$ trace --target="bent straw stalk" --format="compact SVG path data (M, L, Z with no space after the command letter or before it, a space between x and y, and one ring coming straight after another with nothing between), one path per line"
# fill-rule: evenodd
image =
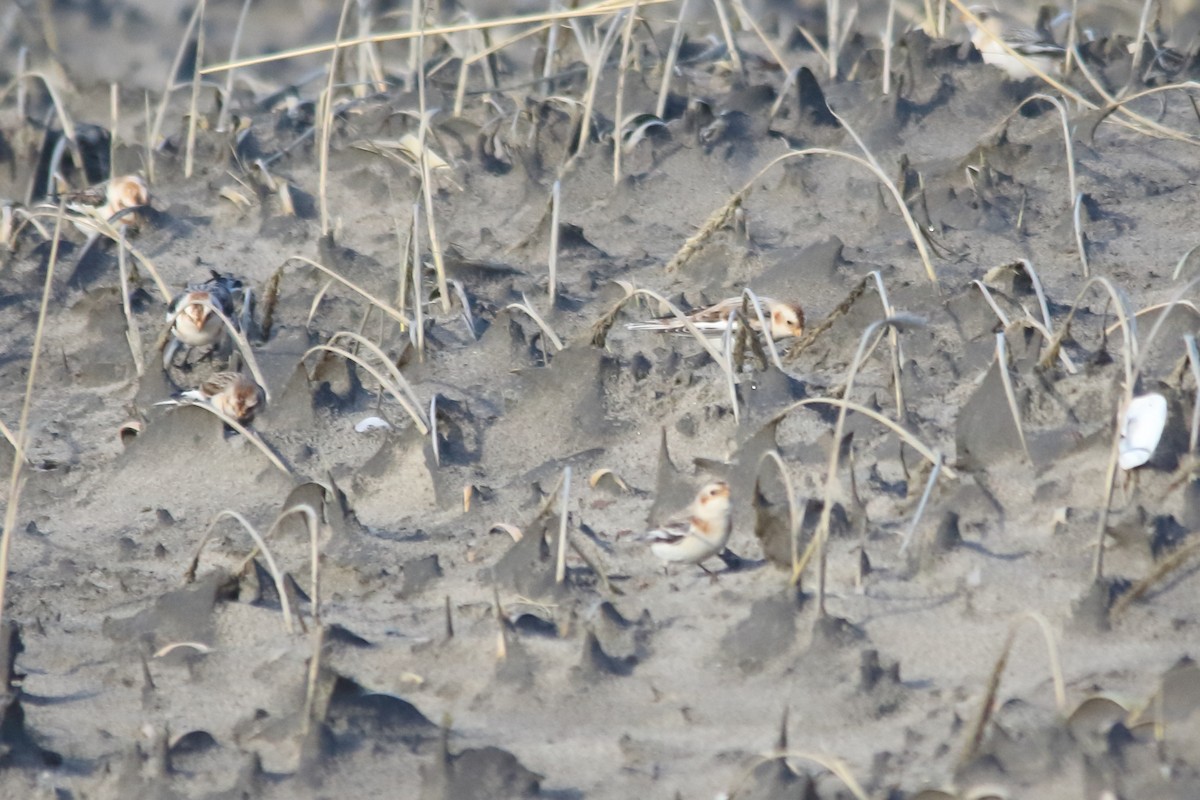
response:
M843 404L839 409L828 460L824 486L823 505L813 540L817 548L818 562L818 612L821 617L826 616L825 601L826 562L827 554L826 542L830 525L833 502L833 491L839 466L847 412L847 406ZM855 355L849 366L842 399L847 402L851 396L855 379L860 368L867 355L868 342L873 338L876 331L883 327L909 323L908 318L889 317L867 326L862 335Z
M131 307L129 281L129 271L124 236L118 240L118 267L121 293L122 297L122 309L127 323L126 336L137 377L143 377L145 370L142 342L139 329Z
M783 750L759 757L746 767L731 791L725 796L732 797L739 796L739 791L761 765L777 760L800 759L814 763L827 770L845 785L855 800L869 800L869 796L857 781L844 762L836 757L803 751Z
M430 420L429 431L431 442L431 448L436 466L440 467L441 463L437 421L437 401L439 396L435 391L430 399L428 418ZM469 493L464 499L464 507L469 506Z
M1038 364L1043 367L1061 345L1062 340L1066 335L1084 294L1094 285L1099 285L1107 291L1113 303L1123 335L1122 348L1125 376L1120 398L1113 416L1113 433L1104 486L1104 496L1097 525L1096 553L1093 564L1093 581L1099 581L1103 578L1104 555L1104 540L1107 534L1107 525L1118 466L1121 435L1121 415L1132 399L1142 368L1144 355L1149 352L1149 346L1160 330L1171 308L1176 304L1184 302L1183 298L1200 280L1200 275L1176 291L1172 300L1158 317L1144 345L1139 344L1137 336L1137 315L1131 312L1127 297L1105 278L1095 277L1088 280L1077 297L1050 349Z
M829 77L831 81L836 80L838 76L838 64L840 44L839 40L840 20L840 0L826 0L826 19Z
M1030 312L1026 311L1029 320L1044 338L1047 343L1054 339L1054 327L1048 306L1047 297L1040 278L1031 261L1022 257L1016 263L1020 264L1031 280L1039 305L1042 317L1042 321L1039 325ZM1073 375L1077 373L1077 369L1067 353L1060 349L1059 358L1068 373Z
M1087 255L1086 247L1082 230L1082 221L1083 193L1079 193L1075 198L1073 206L1073 226L1077 250L1080 257L1084 277L1090 276L1090 266Z
M449 313L451 309L445 268L433 203L431 170L429 160L429 150L426 144L432 112L428 112L426 97L426 76L424 64L424 43L426 39L423 28L417 40L419 57L417 81L418 85L418 101L420 122L418 132L418 140L420 148L419 164L421 176L421 185L430 250L434 263L440 302L443 313Z
M1200 250L1200 245L1196 245L1189 249L1179 260L1172 275L1172 280L1178 280L1184 268L1193 254L1198 250Z
M917 249L927 276L936 289L941 287L922 234L894 182L886 175L863 144L862 148L867 154L867 158L827 148L809 148L791 151L775 158L766 165L738 191L732 194L725 204L711 215L697 233L690 237L668 263L665 269L668 273L678 270L704 243L715 231L725 225L745 199L754 184L776 165L793 158L800 158L812 155L824 155L846 159L865 167L875 175L893 197ZM846 126L847 131L858 141L858 136Z
M319 574L319 536L321 529L320 516L310 503L299 503L282 511L277 517L263 538L265 547L265 539L270 538L284 520L291 516L296 515L303 516L306 522L309 534L310 552L310 599L312 610L312 617L316 622L320 623ZM244 561L243 568L253 557L253 553Z
M673 273L685 264L704 244L716 231L728 225L734 218L749 192L751 184L747 184L744 188L732 194L720 208L713 212L696 232L687 239L665 267L666 273Z
M193 583L201 558L203 549L211 537L218 523L225 518L235 519L255 543L257 549L263 553L266 560L268 570L272 577L280 601L285 630L290 634L295 632L292 613L282 573L278 569L275 559L267 547L263 538L249 521L241 514L233 510L225 509L218 513L210 523L204 535L201 539L184 574L185 583ZM248 559L242 568L248 564Z
M582 8L555 12L523 15L423 29L424 35L438 37L467 31L560 21L577 18L610 14L630 7L634 0L606 0ZM324 53L343 48L413 39L423 34L419 31L411 30L344 40L332 43L304 47L212 66L201 71L206 75L223 71ZM675 0L638 0L643 7L668 3Z
M550 23L545 23L516 34L467 56L462 57L452 116L460 117L463 112L470 66L483 60L485 64L488 57L507 48L524 39L549 30L551 42L548 46L547 59L543 78L551 78L554 48L553 44L557 37L558 26Z
M21 447L18 443L16 436L7 425L0 421L0 434L9 444L13 449L15 454L21 458L25 458Z
M725 328L722 338L724 361L730 368L723 371L726 379L726 387L731 399L735 424L740 422L739 405L736 390L735 370L733 368L733 335L737 314L737 310L731 310L728 317L728 323Z
M800 530L801 520L796 507L796 493L792 479L777 449L773 448L765 452L760 457L756 466L755 479L756 487L761 479L763 463L769 461L774 464L786 490L789 516L789 537L792 559L792 575L788 585L794 586L798 582L799 574L796 569L799 562L798 541Z
M59 91L46 74L40 71L32 70L19 73L17 77L0 93L0 100L7 96L8 92L15 87L20 91L25 90L24 81L29 78L38 78L50 96L54 109L77 164L82 168L83 162L78 146L74 121L63 102Z
M523 303L512 303L506 306L506 310L514 310L521 311L532 319L536 324L543 334L554 347L555 352L563 350L565 346L561 340L545 320L533 307L529 302L527 298L523 295L522 297Z
M760 299L752 290L747 287L743 291L744 302L748 300L751 307L754 311L767 344L767 349L771 356L772 362L782 373L784 368L769 324Z
M1049 76L1024 56L1012 49L1007 43L1000 41L1000 45L1006 53L1021 63L1041 80L1088 111L1102 111L1091 127L1093 131L1102 121L1115 112L1120 113L1125 119L1120 124L1142 133L1154 132L1164 137L1193 144L1200 144L1200 139L1176 131L1125 108L1125 104L1135 98L1115 99L1088 69L1075 43L1071 48L1074 65L1078 67L1091 86L1108 103L1103 109L1078 92ZM958 9L965 19L977 26L981 24L979 18L960 0L948 0ZM1134 97L1145 96L1145 91ZM1156 87L1157 91L1168 87Z
M733 0L740 22L752 29L769 53L774 61L786 75L791 75L796 71L784 58L781 52L765 33L755 20L754 15L750 14L745 7L744 0ZM828 64L828 57L824 49L802 26L798 26L799 30L821 59Z
M15 446L16 451L10 476L7 507L5 512L3 529L0 533L0 622L4 617L10 550L21 494L24 484L23 468L26 461L25 445L27 441L29 416L32 405L32 398L40 357L40 353L61 237L62 224L65 214L65 201L60 201L53 234L36 329L35 330L28 374L17 431Z
M1077 247L1082 266L1084 277L1090 277L1090 270L1083 238L1081 223L1081 206L1083 193L1078 191L1071 129L1066 108L1059 98L1043 93L1037 93L1023 100L1006 119L1006 123L1028 103L1035 100L1045 101L1055 106L1059 113L1064 143L1068 177L1068 199L1074 215L1074 230Z
M551 200L551 225L548 256L548 264L549 280L548 292L551 306L555 305L557 294L557 271L560 231L560 214L561 180L555 180L552 187Z
M117 151L120 140L119 134L120 126L120 116L119 85L113 81L110 85L110 116L111 120L109 142L109 172L110 180L116 173Z
M640 0L634 0L622 34L622 46L620 58L618 65L618 75L615 100L614 120L618 122L624 118L623 102L633 28L638 18ZM621 172L622 144L619 130L613 138L613 186L619 183ZM547 60L547 68L550 62L548 53ZM719 6L720 0L716 0Z
M913 540L918 526L926 508L934 487L942 470L944 457L940 450L936 452L937 459L932 468L916 510L905 534L898 554L903 556Z
M771 421L776 422L783 419L790 412L798 408L818 404L828 405L862 414L886 427L896 434L932 464L939 468L941 473L951 479L957 479L957 472L945 462L941 451L935 451L923 443L913 434L894 421L867 407L840 398L809 398L797 402L785 408L772 417ZM816 533L796 567L796 575L801 574L815 553L820 540Z
M381 373L364 359L344 349L328 345L316 345L306 350L301 359L302 364L311 354L318 352L328 352L341 357L356 364L370 374L379 383L381 388L386 391L398 402L413 421L419 432L423 436L428 435L430 431L429 426L423 418L421 410L411 405L398 388Z
M569 512L568 508L572 469L568 464L564 469L561 484L559 529L555 577L555 584L562 584L565 578L566 566L565 562L567 545Z
M226 72L226 81L223 94L225 101L221 105L216 126L217 132L224 132L228 123L232 95L235 70L231 69ZM232 62L236 60L250 5L252 0L244 0L235 29L228 60Z
M419 230L416 226L418 219L418 205L414 203L414 234L412 238L412 250L410 262L411 280L413 291L413 324L409 329L410 341L414 342L417 352L418 360L423 363L425 359L425 331L423 273L424 264L420 256L420 243Z
M1122 90L1120 94L1124 94L1137 78L1142 60L1143 42L1146 37L1151 8L1155 5L1154 0L1145 0L1139 20L1138 30L1133 42L1133 48L1128 83Z
M73 224L88 228L108 238L114 242L122 242L125 249L148 271L156 286L164 303L169 305L173 295L151 260L136 247L108 220L72 215L71 220ZM118 213L125 214L134 210L127 209Z
M996 363L1009 407L1026 460L1032 462L1032 460L1024 432L1016 395L1008 365L1008 356L1006 344L1006 333L1002 331L996 334Z
M322 272L353 291L377 307L384 313L400 324L407 327L413 324L408 316L329 268L311 259L297 255L289 257L285 263L292 261L300 261Z
M1135 363L1138 352L1136 328L1137 322L1136 315L1131 313L1128 298L1104 277L1094 277L1087 280L1074 301L1066 319L1039 362L1039 367L1047 368L1050 360L1055 358L1085 295L1095 285L1099 285L1107 291L1115 309L1123 334L1122 348L1125 376L1120 398L1113 416L1113 433L1104 486L1104 495L1097 525L1097 544L1093 567L1093 581L1099 581L1103 574L1104 538L1107 532L1107 525L1117 470L1120 447L1120 414L1132 398L1136 379Z
M843 300L818 324L806 330L804 334L793 344L789 347L785 355L788 362L794 361L818 339L821 335L832 327L836 320L848 314L864 293L871 279L869 275L860 279Z
M1098 285L1107 292L1113 304L1123 335L1122 350L1125 356L1125 382L1127 386L1132 386L1134 378L1133 364L1138 352L1137 337L1137 320L1126 295L1107 279L1101 276L1088 279L1076 297L1066 318L1037 365L1044 369L1049 368L1051 360L1058 357L1058 352L1070 330L1070 326L1079 308L1083 298L1092 287Z
M287 476L291 477L295 474L261 438L256 431L247 427L233 417L227 415L210 402L185 402L178 404L198 407L216 416L227 425L242 435L264 454L273 465Z
M906 413L902 377L903 352L898 332L894 326L888 326L887 332L891 357L892 376L897 420L904 420ZM885 317L891 317L896 316L896 312L890 301L882 275L879 270L874 270L869 274L874 280L880 299Z
M602 346L608 330L615 321L617 315L624 305L638 297L648 297L655 300L663 307L667 308L671 313L706 351L726 374L732 376L732 366L726 359L724 354L712 343L708 337L695 326L687 314L660 294L652 290L628 286L626 295L602 316L593 327L592 343Z
M194 166L194 154L197 123L197 111L201 81L200 69L203 63L205 39L204 30L204 23L206 0L200 0L198 6L199 20L197 30L196 60L191 87L185 154L184 176L188 179L192 177Z
M882 72L882 94L886 96L891 93L891 72L894 31L895 7L895 0L889 0L888 5L885 29L883 35L883 42L884 54Z
M153 151L157 151L160 143L161 131L170 97L174 88L174 81L182 64L186 51L186 46L203 12L204 0L200 0L192 14L186 27L170 69L167 73L162 95L147 140L147 146ZM150 173L153 178L153 160L150 161ZM202 70L198 70L200 75L205 74Z
M1200 549L1200 540L1195 540L1190 543L1179 548L1165 558L1146 576L1137 582L1127 591L1120 596L1111 609L1111 617L1115 618L1124 612L1134 602L1142 597L1165 578L1187 563Z
M342 49L342 38L351 0L344 0L335 35L335 40L329 64L325 90L321 95L318 107L320 123L320 135L318 145L318 168L319 172L318 187L321 233L322 237L328 237L330 233L327 191L328 181L328 163L333 114L333 89L338 60Z
M1189 441L1189 452L1195 455L1200 437L1200 350L1197 346L1196 336L1190 333L1183 336L1187 350L1189 365L1196 388L1193 400L1193 411L1190 428Z
M1107 120L1113 113L1119 113L1124 119L1115 120L1117 124L1144 135L1156 135L1173 140L1195 145L1200 144L1200 140L1170 128L1129 110L1125 106L1133 99L1143 97L1154 92L1145 91L1121 100L1114 98L1092 73L1082 58L1076 45L1072 52L1079 70L1094 91L1108 104L1101 108L1085 100L1087 111L1099 111L1090 120L1089 137L1093 137L1100 124ZM1156 87L1155 91L1171 88L1195 88L1196 84L1191 81L1162 87ZM1076 99L1076 95L1071 95L1072 100Z
M340 331L333 334L325 344L332 345L340 338L348 338L371 351L380 362L384 364L395 385L406 394L414 408L420 407L420 402L415 391L396 365L375 342L360 335L349 331ZM425 421L426 425L432 419L432 415Z
M736 44L735 38L730 24L728 12L724 4L724 0L713 0L714 7L734 72L739 75L744 75L744 64Z
M1054 688L1056 708L1061 717L1065 717L1067 713L1067 697L1057 642L1049 622L1040 612L1026 611L1011 623L1003 648L990 676L975 724L971 728L958 763L963 764L975 756L981 743L996 703L1000 680L1012 650L1016 635L1022 623L1028 620L1034 622L1039 628L1046 647L1049 667Z
M312 730L314 722L323 723L327 711L330 693L324 694L324 704L318 699L318 688L321 681L323 656L325 652L326 627L319 624L314 627L311 637L311 644L305 686L305 695L299 739L303 741L307 740Z
M623 12L616 14L602 40L597 44L593 42L593 46L585 49L585 56L588 62L588 83L585 93L579 136L575 149L562 173L584 152L589 141L593 125L593 114L598 84L610 52L616 41L616 34L623 29L621 22ZM577 38L582 48L584 38L577 29ZM620 139L620 131L615 131L615 139ZM572 26L577 25L573 19ZM683 0L685 5L689 0Z
M664 118L669 89L683 35L683 25L690 0L680 0L675 29L672 36L663 70L663 74L658 95L655 114L660 119Z

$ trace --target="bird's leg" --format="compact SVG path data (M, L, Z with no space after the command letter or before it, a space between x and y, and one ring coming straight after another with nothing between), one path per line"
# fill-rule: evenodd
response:
M172 335L170 341L164 351L163 358L163 370L169 370L171 366L175 356L180 348L181 342Z

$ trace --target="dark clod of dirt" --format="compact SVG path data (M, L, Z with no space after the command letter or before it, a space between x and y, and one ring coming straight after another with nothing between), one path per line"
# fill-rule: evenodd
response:
M155 650L165 644L173 642L211 641L214 609L219 600L236 596L236 582L219 569L203 576L195 583L160 596L152 606L130 617L105 619L104 632L117 642L128 642L147 639Z
M399 594L403 599L415 596L429 587L443 575L437 554L432 554L420 558L407 561L403 566L403 584Z
M637 659L634 655L614 656L606 652L598 636L590 630L584 635L582 656L579 665L579 672L581 677L586 680L602 676L618 676L623 677L631 675L637 663Z
M836 648L856 646L867 638L865 631L848 620L837 616L826 614L818 617L813 629L814 639L814 645L827 646Z
M413 704L392 694L372 692L352 680L338 676L334 683L325 720L325 726L332 736L338 752L355 749L361 746L377 747L381 744L400 745L413 749L436 734L436 727Z
M542 777L526 769L514 755L497 747L490 747L466 749L455 755L445 750L435 764L422 766L422 782L420 800L492 800L499 798L522 800L541 796L540 788Z
M958 513L952 510L946 510L938 523L932 542L932 549L936 552L944 552L952 549L962 544L962 538L959 526L960 517Z
M754 602L748 615L729 630L722 639L723 650L731 656L735 665L744 673L751 674L761 671L767 662L790 651L794 645L797 632L797 618L801 604L801 596L792 591L773 594Z
M746 781L729 796L735 800L821 800L814 781L808 774L798 773L792 769L783 757L766 760L754 767Z

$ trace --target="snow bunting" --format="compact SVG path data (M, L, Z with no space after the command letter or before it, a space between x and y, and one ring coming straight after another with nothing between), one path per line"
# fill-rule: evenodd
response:
M259 409L265 404L265 396L261 387L252 379L240 373L232 372L221 372L215 374L208 380L196 388L179 393L174 399L160 402L155 405L176 405L199 404L211 405L226 415L245 425L251 422Z
M170 342L164 351L163 368L168 369L179 346L196 347L218 344L224 331L224 324L213 311L215 307L232 320L234 313L234 295L243 291L242 281L230 276L211 271L212 278L202 283L192 284L173 299L167 311L166 320L172 324Z
M1014 80L1022 80L1035 76L1027 65L1009 53L1001 42L1023 57L1044 73L1053 74L1058 71L1066 50L1056 43L1046 34L1025 26L1007 14L994 8L976 5L969 9L983 25L977 26L968 19L967 26L971 33L971 42L980 52L985 63L1000 68Z
M96 218L115 225L136 227L140 222L141 218L135 209L150 205L150 193L146 182L136 174L111 178L106 184L96 186L65 196L66 207L79 214Z
M804 310L797 304L785 303L764 297L759 297L760 304L769 321L769 327L772 338L776 340L798 336L803 332L805 321ZM689 311L687 317L697 329L708 335L722 335L728 327L731 311L740 314L742 306L742 296L725 299L713 305ZM673 315L639 323L629 323L626 327L631 330L649 330L679 332L687 332L685 323ZM757 331L762 328L752 303L750 309L750 328Z
M688 518L668 523L661 527L647 532L644 538L651 542L651 552L661 560L668 563L677 562L698 564L706 573L713 575L702 562L720 553L724 548L730 536L732 523L729 485L722 480L704 485L691 506Z

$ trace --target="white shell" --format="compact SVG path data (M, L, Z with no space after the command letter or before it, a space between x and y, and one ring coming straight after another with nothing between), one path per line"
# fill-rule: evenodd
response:
M1150 460L1159 442L1167 420L1168 408L1166 399L1161 394L1153 393L1133 398L1126 410L1122 422L1121 431L1119 463L1120 467L1127 470L1143 465Z
M371 416L363 419L355 425L355 432L362 433L383 429L391 429L390 424L385 420L375 416Z

